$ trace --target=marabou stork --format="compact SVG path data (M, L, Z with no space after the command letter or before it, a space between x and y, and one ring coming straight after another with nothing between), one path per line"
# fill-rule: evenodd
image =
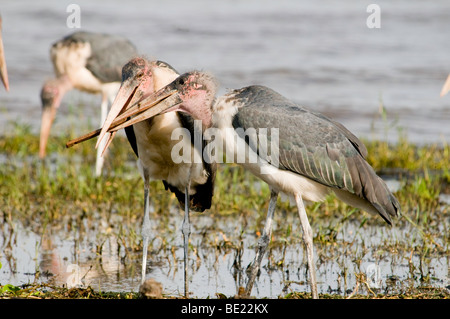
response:
M4 52L3 42L2 33L2 19L0 15L0 77L3 84L7 92L8 90L9 92L9 83L7 71L7 67Z
M114 124L126 120L128 125L125 129L128 140L138 159L138 166L144 181L144 217L142 226L143 246L143 253L141 286L145 280L148 247L151 231L149 212L149 182L154 179L162 180L166 189L174 193L185 214L182 226L184 245L184 294L188 297L188 280L187 276L188 246L190 231L189 210L200 212L210 208L213 195L216 165L212 160L205 161L202 155L205 143L195 143L196 134L201 134L202 128L196 127L193 119L189 114L182 112L167 112L150 118L130 126L135 118L126 110L135 106L135 101L151 96L155 92L176 79L180 75L169 65L160 61L149 61L144 58L139 57L131 60L123 67L122 76L122 84L100 133L100 129L84 138L75 139L73 143L67 143L68 147L100 134L97 144L106 136L106 150L120 126ZM189 149L189 157L182 160L178 158L172 158L172 150L176 144L183 150ZM107 133L106 129L110 128L111 124L116 125L113 133ZM173 138L173 132L178 129L180 134ZM195 161L194 158L200 158L200 161ZM182 137L180 142L178 137Z
M121 69L129 60L137 55L137 51L134 45L127 39L122 36L98 33L84 32L75 32L54 43L50 50L50 54L56 78L46 81L41 89L42 111L40 138L40 147L39 154L40 158L44 158L46 154L46 146L52 124L64 94L74 88L85 92L102 95L100 126L104 123L108 110L108 104L113 102L121 83ZM104 147L100 147L97 152L95 174L100 177L104 160L101 155Z
M342 200L350 205L380 216L390 225L392 217L400 215L400 205L385 183L366 161L367 150L361 141L341 124L296 104L269 88L262 86L250 86L232 91L223 96L215 98L216 86L214 78L205 73L195 71L184 74L154 94L141 97L135 104L134 110L136 114L134 118L147 119L165 112L178 110L191 115L194 119L203 121L203 128L215 127L228 155L232 154L235 158L246 154L245 160L240 163L244 167L267 183L272 191L264 231L258 242L258 247L246 288L246 295L250 295L252 287L271 236L271 226L278 195L280 191L294 197L298 210L306 249L312 296L318 298L313 249L313 234L307 216L303 200L322 201L328 193L333 192ZM271 148L270 156L258 146L263 139L271 138ZM108 129L108 121L103 127L103 132L113 131L113 125ZM275 135L267 136L268 129L277 129ZM137 121L132 119L120 125L124 127ZM246 134L248 129L253 129L253 134ZM272 146L273 139L278 139L278 143ZM248 160L253 157L258 161Z

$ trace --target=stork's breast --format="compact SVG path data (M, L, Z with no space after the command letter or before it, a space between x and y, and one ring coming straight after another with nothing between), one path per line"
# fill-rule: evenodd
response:
M201 161L201 154L194 155L197 151L192 145L189 131L182 127L175 112L170 112L155 117L150 120L145 121L135 124L134 128L140 161L142 166L146 171L151 179L165 180L172 185L183 189L189 181L189 176L191 179L191 184L202 183L206 182L208 176Z

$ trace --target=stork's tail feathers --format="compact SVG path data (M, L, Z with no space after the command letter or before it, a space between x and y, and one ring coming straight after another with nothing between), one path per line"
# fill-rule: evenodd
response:
M400 205L397 199L390 191L385 183L381 178L377 176L378 180L378 184L381 189L376 193L375 200L371 201L372 206L373 205L380 215L387 223L392 224L391 217L397 217L400 215L401 211Z
M190 198L189 209L196 212L202 212L211 207L212 199L212 188L206 184L196 186L196 193L191 195L190 194ZM185 193L181 191L176 187L169 184L165 181L163 181L166 190L168 190L175 194L180 206L184 209L185 205Z
M213 164L207 165L206 168L208 172L208 176L207 181L203 184L198 184L194 186L195 192L189 196L190 200L189 209L196 212L202 212L211 207L213 194L214 194L214 186L216 169L216 165L214 162ZM180 207L184 209L185 205L185 193L181 191L176 187L170 184L163 180L164 185L166 190L169 190L175 194L179 203Z
M373 214L379 214L388 224L392 224L392 217L398 217L401 213L401 209L398 201L389 189L384 181L377 175L372 167L367 163L365 159L360 156L354 156L346 159L351 179L351 185L346 190L340 189L335 191L336 195L345 202L351 205L362 209Z

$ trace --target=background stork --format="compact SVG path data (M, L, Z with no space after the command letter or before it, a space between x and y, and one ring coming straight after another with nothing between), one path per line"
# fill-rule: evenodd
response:
M8 78L6 62L4 52L3 42L2 33L2 19L0 15L0 77L3 84L7 92L8 90L9 92L9 82Z
M185 112L167 112L125 128L128 140L138 159L138 166L144 181L144 217L142 226L143 246L143 255L141 285L144 283L146 274L147 253L151 232L151 227L149 215L149 184L152 179L162 180L166 189L174 193L185 213L182 228L184 243L184 293L188 297L188 245L190 232L189 209L200 212L210 208L213 194L216 165L210 161L193 161L194 157L203 159L202 155L205 144L196 145L195 140L196 134L201 133L201 127L196 127L193 118ZM106 149L120 126L116 126L112 134L107 132L114 123L129 119L128 124L137 120L128 112L138 105L133 102L150 95L171 82L178 77L178 73L169 65L160 61L149 61L143 58L135 58L125 65L122 72L123 82L100 133L98 141L102 141L105 134L107 139ZM189 150L189 157L180 162L180 158L173 158L172 150L176 144L185 151ZM181 135L172 136L177 129Z
M362 142L342 125L322 115L297 105L269 88L262 86L251 86L235 90L215 100L216 86L215 81L210 75L199 72L191 72L183 75L153 95L141 98L138 102L144 111L140 113L144 118L170 110L181 110L202 121L204 126L217 128L226 150L226 154L232 154L236 158L246 153L245 161L238 163L266 182L272 191L264 231L258 242L258 247L246 289L246 295L250 294L262 260L270 240L272 221L279 192L293 196L297 205L303 232L303 237L306 247L311 289L313 298L318 298L313 249L313 234L307 216L303 200L322 201L328 193L333 192L342 200L350 205L381 216L387 223L391 224L391 217L396 216L400 213L399 203L383 181L366 161L367 151ZM260 141L266 139L278 139L278 144L271 148L270 156L259 148ZM267 135L268 129L278 128L277 136ZM246 134L248 129L254 129L254 134ZM258 161L248 161L253 156Z
M52 45L50 52L56 78L46 81L43 86L41 92L42 108L43 108L41 124L39 157L44 158L46 154L46 146L52 124L64 94L74 88L85 92L102 95L100 126L105 121L108 109L108 104L113 102L121 83L121 71L124 64L137 55L137 51L134 45L126 38L116 35L86 32L77 32L63 38ZM95 172L97 176L101 175L103 163L102 151L104 147L100 147L97 152Z

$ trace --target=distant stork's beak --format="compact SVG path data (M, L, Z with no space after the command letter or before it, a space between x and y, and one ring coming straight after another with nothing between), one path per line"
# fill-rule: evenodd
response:
M52 124L54 120L56 112L56 108L52 107L47 107L43 109L41 121L40 140L39 156L42 160L46 155L46 147L47 143L50 133Z
M114 133L119 130L150 118L169 110L170 109L181 103L181 101L176 94L174 95L177 91L172 83L158 91L153 93L144 95L137 92L138 87L133 87L124 82L121 87L117 95L109 113L100 131L96 147L98 147L105 135L108 139L105 147L105 151L114 136Z
M450 73L449 76L448 76L446 81L441 91L440 96L442 97L446 94L447 94L448 91L450 91Z
M2 21L0 16L0 76L2 81L4 85L6 90L9 91L9 83L8 79L7 68L4 54L4 50L2 36L2 25L1 27Z

